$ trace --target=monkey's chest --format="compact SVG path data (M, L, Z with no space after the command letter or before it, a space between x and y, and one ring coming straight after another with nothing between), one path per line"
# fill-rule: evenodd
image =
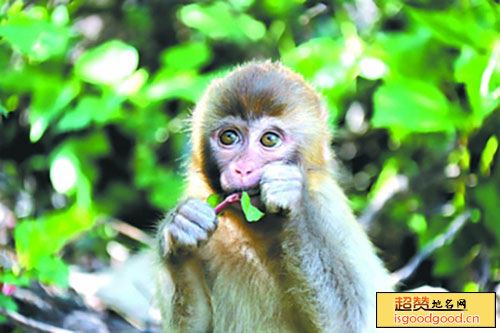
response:
M256 239L255 233L229 220L220 220L219 227L208 244L203 254L204 268L212 306L214 332L293 332L297 331L291 323L294 316L289 303L286 299L280 269L279 254L273 237Z
M283 291L276 276L264 265L257 265L254 258L242 258L243 261L234 266L230 265L226 262L218 265L210 265L212 269L207 274L213 313L214 332L293 332L297 330L291 324L293 315L283 295Z

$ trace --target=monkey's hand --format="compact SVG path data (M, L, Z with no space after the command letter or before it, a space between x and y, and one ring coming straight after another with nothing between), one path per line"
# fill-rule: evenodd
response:
M299 205L304 187L303 174L297 166L280 163L270 163L265 168L260 182L261 190L261 199L268 212L273 213L284 212L289 213L294 211Z
M206 243L217 227L218 221L213 208L206 203L196 199L190 199L180 204L165 217L164 221L162 221L158 235L159 239L160 254L163 258L167 259L190 254L199 247Z

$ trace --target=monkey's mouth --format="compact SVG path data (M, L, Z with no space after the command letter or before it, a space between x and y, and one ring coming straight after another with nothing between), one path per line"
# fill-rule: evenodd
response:
M252 187L250 188L238 188L230 191L226 193L228 195L245 192L251 197L255 197L260 196L260 188L258 187Z

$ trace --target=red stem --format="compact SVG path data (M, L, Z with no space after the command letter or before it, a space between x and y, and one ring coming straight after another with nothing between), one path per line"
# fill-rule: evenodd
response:
M215 210L216 215L217 215L227 208L227 206L233 203L238 202L242 199L241 198L242 193L240 192L236 193L234 193L225 198L220 204L216 206L214 210Z

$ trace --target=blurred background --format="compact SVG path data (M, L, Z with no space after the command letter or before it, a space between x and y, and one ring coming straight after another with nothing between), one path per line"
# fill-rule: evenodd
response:
M500 111L500 4L493 0L347 0L343 1L263 0L194 1L138 0L42 1L0 0L0 284L0 310L5 329L13 329L27 318L67 327L69 308L90 316L111 330L110 318L127 317L126 310L114 308L83 286L103 272L111 272L148 247L158 219L182 197L184 164L190 150L187 120L194 105L212 78L222 76L236 65L252 60L276 59L303 75L323 96L331 114L338 175L354 210L403 290L429 285L453 291L496 291L500 280ZM156 325L129 316L126 320L140 330L154 330ZM42 299L55 311L49 311L29 297Z

